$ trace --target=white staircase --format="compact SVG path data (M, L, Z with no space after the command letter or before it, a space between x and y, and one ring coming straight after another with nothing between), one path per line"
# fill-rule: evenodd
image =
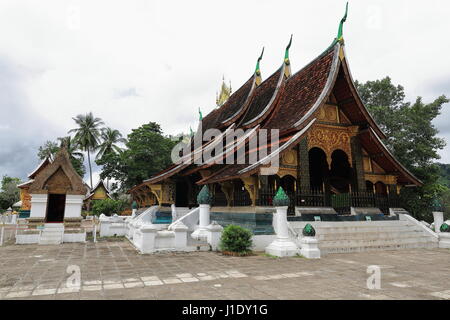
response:
M309 223L316 229L316 237L319 241L319 248L322 254L355 252L385 250L392 250L412 248L438 248L438 240L434 236L412 221L404 220L391 220L389 221L362 221L340 222L289 222L291 228L301 237L302 231L305 225Z
M62 223L46 223L42 232L39 240L39 244L43 245L60 244L63 242L64 228L64 224Z

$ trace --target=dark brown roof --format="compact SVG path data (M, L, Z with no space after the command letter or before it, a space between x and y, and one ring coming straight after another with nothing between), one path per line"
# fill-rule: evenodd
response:
M281 72L282 66L268 78L257 87L250 103L248 107L245 115L241 121L242 126L252 125L254 123L267 112L266 108L271 100L276 91L277 85L280 79L284 75Z
M224 105L217 109L209 113L202 121L202 133L209 129L215 128L220 129L236 120L246 109L246 103L248 99L254 85L255 76L253 75L238 90L231 95Z
M48 194L48 183L50 178L54 177L58 180L54 183L60 184L62 180L65 185L57 186L67 190L67 194L76 195L86 195L88 189L83 182L82 178L81 178L73 167L66 149L62 147L55 156L55 160L46 166L40 171L37 174L29 189L30 194L34 193L39 194Z
M319 98L327 83L329 77L334 56L338 52L334 45L305 67L299 71L287 80L283 89L277 106L273 112L271 117L263 127L266 129L278 129L282 132L293 128L296 123L309 111Z
M52 162L50 160L47 156L33 171L33 172L28 175L29 180L30 179L34 179L40 171L41 171Z
M248 176L254 173L267 164L262 161L263 159L258 158L258 162L253 164L249 163L250 154L255 156L263 149L268 149L267 155L279 156L293 147L302 138L309 128L315 121L314 118L306 127L297 133L285 136L280 138L278 146L276 149L269 143L251 150L246 149L245 164L237 164L227 165L210 176L198 181L197 184L207 184L229 180L244 176Z

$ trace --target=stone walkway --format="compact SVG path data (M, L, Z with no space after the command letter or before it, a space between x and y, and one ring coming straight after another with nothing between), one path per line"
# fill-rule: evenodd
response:
M388 251L329 255L319 260L309 260L298 257L279 259L261 254L249 257L228 257L214 252L168 253L152 255L141 255L126 241L78 244L67 244L55 246L21 245L9 245L0 247L0 299L450 299L450 249ZM381 289L367 289L367 279L372 275L366 271L369 265L379 266L381 273ZM80 270L81 280L80 285L76 287L77 270Z

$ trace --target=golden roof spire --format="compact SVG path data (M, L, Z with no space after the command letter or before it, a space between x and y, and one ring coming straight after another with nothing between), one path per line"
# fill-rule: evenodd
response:
M221 106L227 101L231 94L231 83L230 81L230 86L226 86L228 85L225 82L225 78L223 74L221 89L219 95L216 94L216 104L219 108Z

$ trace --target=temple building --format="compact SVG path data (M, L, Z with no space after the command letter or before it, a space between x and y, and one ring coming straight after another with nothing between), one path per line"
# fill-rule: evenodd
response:
M214 162L184 162L176 163L128 191L141 207L154 205L184 207L196 206L196 195L202 185L208 185L214 196L212 212L257 213L272 205L272 198L280 185L290 197L289 214L297 214L310 208L319 208L341 214L349 214L355 208L372 208L387 214L390 208L400 207L398 194L402 188L422 185L392 154L382 142L386 137L370 114L359 96L350 71L343 36L344 16L339 26L338 35L324 51L298 71L293 72L289 53L292 37L287 47L280 67L266 79L262 79L260 65L262 54L258 59L256 69L242 86L233 93L217 108L201 119L196 135L192 139L192 146L196 137L203 142L189 153L182 153L183 158L197 158L220 142L233 151L213 152ZM279 142L253 145L250 138L265 130L272 139L277 131ZM228 131L241 129L246 133L227 143L225 137ZM204 139L205 132L212 128L220 130L220 134L211 139ZM268 163L280 159L275 170L270 170ZM240 161L228 165L224 160L230 158Z
M59 244L65 242L84 242L86 238L86 232L81 226L82 217L81 212L83 201L85 199L89 189L73 167L64 144L52 160L48 158L41 162L37 168L28 176L30 180L20 185L19 185L22 204L20 212L27 216L26 220L27 228L19 229L16 235L16 244L22 244L36 243L43 244Z
M92 206L95 201L103 200L109 198L111 199L110 191L105 185L103 181L104 180L99 180L99 181L92 189L89 194L85 197L84 202L84 206L88 212L89 211L92 210Z
M17 186L20 190L20 203L21 205L19 209L19 214L21 218L28 218L30 214L31 208L31 196L29 192L29 186L33 183L35 178L44 168L48 166L51 162L50 158L47 157L35 168L33 172L28 175L29 180Z

